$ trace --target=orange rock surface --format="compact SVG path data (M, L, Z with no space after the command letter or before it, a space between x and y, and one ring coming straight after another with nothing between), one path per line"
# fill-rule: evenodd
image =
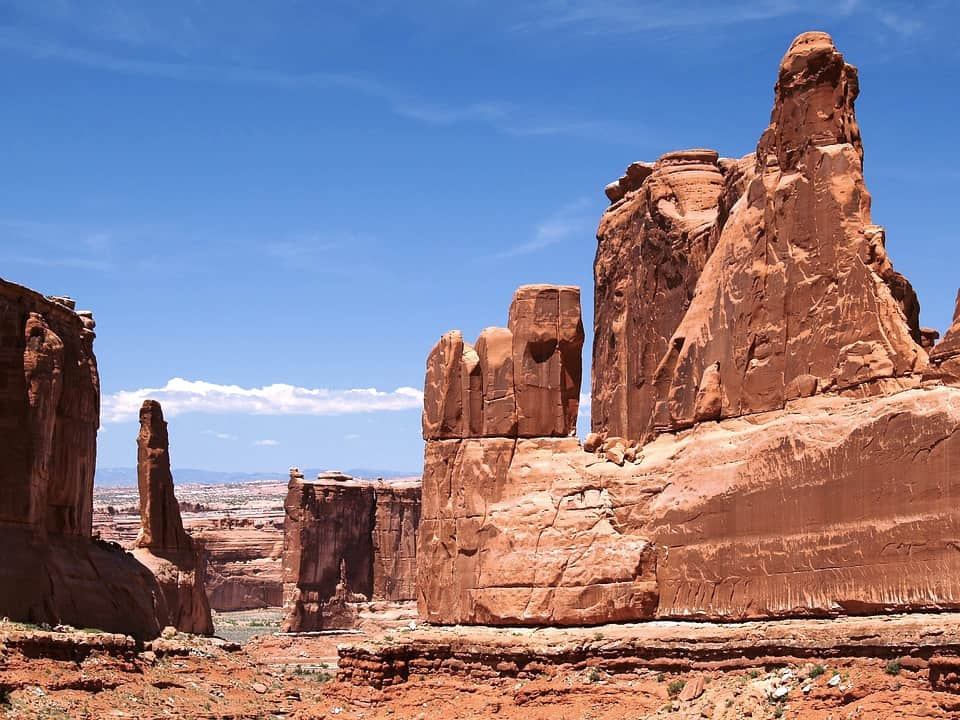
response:
M704 149L669 153L652 165L639 165L616 184L598 232L591 434L585 451L557 419L553 402L531 404L528 426L539 431L514 435L490 436L472 421L488 396L486 378L508 388L507 371L448 334L428 360L424 422L426 444L419 566L419 608L430 622L508 625L575 625L658 618L731 620L960 609L959 512L954 505L953 470L960 462L960 374L955 371L957 327L929 351L934 334L920 335L916 295L885 254L883 229L872 223L854 104L859 89L857 75L823 32L797 37L782 60L771 121L754 154L733 162ZM521 386L547 386L550 353L527 353L523 368L514 352L513 371L518 407ZM515 349L518 327L539 327L528 306L510 315ZM575 368L568 349L560 367Z

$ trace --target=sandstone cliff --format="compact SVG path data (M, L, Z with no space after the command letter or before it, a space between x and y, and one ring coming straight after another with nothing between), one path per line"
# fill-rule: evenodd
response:
M293 467L285 504L286 518L284 531L283 576L285 618L282 629L293 632L353 627L357 616L356 603L372 600L414 600L418 527L420 512L420 483L359 480L339 473L323 473L315 480L307 480Z
M147 399L140 410L140 431L138 435L138 482L140 497L141 526L133 555L155 575L165 595L169 616L168 624L183 632L199 634L213 634L213 627L210 608L204 587L206 556L203 546L194 542L184 529L171 475L167 425L159 402Z
M794 41L781 63L770 124L751 156L729 161L706 149L668 153L652 164L635 163L606 192L611 201L598 230L591 434L582 446L554 423L551 404L536 405L535 433L487 433L472 419L485 408L487 379L507 374L449 334L430 352L425 385L423 515L418 559L419 605L422 617L438 623L583 624L656 618L745 619L960 608L955 551L960 515L953 506L952 469L960 460L956 326L935 346L933 331L920 332L917 296L886 256L884 230L872 223L862 167L863 151L853 105L859 91L857 74L824 33L806 33Z
M132 634L140 639L157 635L166 612L164 599L153 576L127 553L91 539L93 484L99 416L99 381L93 347L95 325L90 312L76 312L70 298L47 298L24 287L0 279L0 521L5 560L0 566L0 614L29 622L63 623Z

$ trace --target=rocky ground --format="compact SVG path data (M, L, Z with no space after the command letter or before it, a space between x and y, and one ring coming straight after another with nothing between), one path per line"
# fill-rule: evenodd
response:
M785 661L796 647L777 661L763 651L764 660L746 661L734 643L731 648L742 657L696 662L683 671L626 665L619 671L608 649L621 647L632 637L652 646L649 627L639 635L620 626L590 629L590 642L558 630L410 629L408 605L371 611L361 634L277 635L268 628L242 645L223 640L176 635L139 647L123 636L64 628L47 630L6 622L0 624L0 718L199 718L210 719L273 718L519 718L524 720L658 718L787 718L831 720L870 718L952 718L960 715L960 695L947 691L944 660L923 638L943 637L949 647L958 628L951 616L942 628L937 615L903 626L884 620L859 621L855 628L838 627L838 647L819 647L821 656ZM453 638L478 651L495 646L529 649L528 677L511 676L511 669L482 678L463 674L463 666L450 665L438 672L411 675L405 682L380 690L337 680L336 645L347 642L382 651L410 645L429 646ZM850 643L901 649L921 638L913 653L895 657L829 657L840 649L850 655ZM822 621L796 621L792 630L810 640L810 652L827 638ZM596 661L563 663L558 660L575 647L587 648ZM682 626L656 636L685 648ZM756 628L744 626L739 638L755 636ZM839 638L852 629L856 635Z

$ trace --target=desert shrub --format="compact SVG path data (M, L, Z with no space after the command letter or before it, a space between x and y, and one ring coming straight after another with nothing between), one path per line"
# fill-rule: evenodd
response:
M685 681L679 679L672 681L668 684L668 693L671 697L675 697L680 694L683 689L685 685Z

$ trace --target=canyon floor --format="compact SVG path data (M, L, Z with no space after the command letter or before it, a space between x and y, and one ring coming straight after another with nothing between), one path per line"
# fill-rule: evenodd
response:
M960 695L955 694L956 651L960 646L960 618L952 614L743 624L654 623L570 629L487 628L411 626L412 606L371 607L360 632L280 636L272 628L276 612L218 615L218 631L228 636L242 626L253 631L242 645L232 640L179 635L137 647L130 638L87 630L38 628L7 622L0 623L0 718L193 718L216 719L263 718L519 718L524 720L658 718L811 718L837 720L868 718L951 718L960 716ZM355 670L363 664L376 675L376 659L403 657L409 673L401 682L377 690ZM353 667L338 676L337 645L345 644Z

